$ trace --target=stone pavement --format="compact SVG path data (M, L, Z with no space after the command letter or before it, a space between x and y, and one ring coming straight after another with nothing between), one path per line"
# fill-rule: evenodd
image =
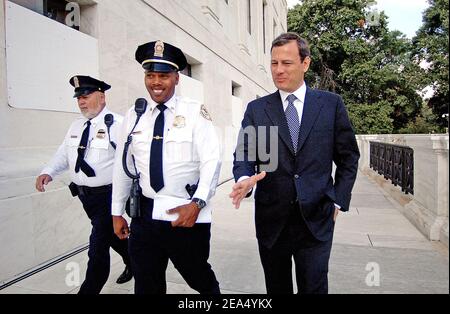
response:
M428 241L400 212L400 206L369 178L360 172L353 193L350 212L339 214L336 224L334 242L330 261L329 282L329 292L333 294L366 293L398 293L449 294L449 260L448 249L441 244ZM244 200L239 211L233 208L228 197L233 182L228 182L219 188L214 199L214 205L210 261L218 278L223 293L251 294L256 293L265 293L263 273L259 259L253 219L253 199ZM0 295L14 293L21 294L76 293L79 288L67 286L66 279L74 265L79 265L81 283L84 275L87 261L87 250L77 255L0 291ZM118 255L113 251L110 277L102 292L108 294L126 294L133 293L133 280L123 285L116 284L115 280L122 271L124 267ZM168 293L196 293L184 281L170 263L167 274L168 286Z

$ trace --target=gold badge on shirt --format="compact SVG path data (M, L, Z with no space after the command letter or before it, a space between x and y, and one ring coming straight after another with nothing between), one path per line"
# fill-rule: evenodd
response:
M101 129L97 132L97 133L96 137L100 139L101 139L105 138L106 134L105 130Z
M186 126L186 124L185 117L180 115L179 115L174 118L173 126L177 128L182 128Z

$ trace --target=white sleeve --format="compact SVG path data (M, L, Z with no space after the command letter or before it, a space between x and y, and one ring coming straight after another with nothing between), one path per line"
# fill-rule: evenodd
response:
M251 177L247 176L242 176L237 180L237 184L238 183Z
M63 142L59 147L51 160L47 165L41 172L40 175L47 174L54 178L65 171L69 168L69 164L67 150L67 144L66 142L69 137L70 128L68 132L67 132Z
M112 201L112 216L122 216L125 212L125 206L127 201L129 197L132 179L127 176L123 168L122 163L122 157L129 130L128 129L128 123L130 114L127 114L123 121L121 127L116 128L116 133L119 134L115 137L117 146L113 171ZM134 173L134 169L129 168L132 173ZM130 158L130 154L128 154L127 160L131 159Z
M196 150L200 160L200 177L198 187L193 197L201 199L207 202L215 193L219 178L221 165L221 158L220 145L218 137L212 122L201 116L200 115L194 128L194 147Z

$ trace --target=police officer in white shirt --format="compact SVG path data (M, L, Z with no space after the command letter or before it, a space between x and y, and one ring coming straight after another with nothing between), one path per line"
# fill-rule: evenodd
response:
M175 87L178 83L179 77L178 71L183 70L187 64L186 58L180 49L162 41L155 41L139 46L136 52L136 59L145 70L145 84L151 98L148 102L146 109L136 126L137 108L131 108L125 117L118 145L118 151L123 151L124 143L130 133L132 138L127 162L131 170L136 167L142 192L140 198L141 216L133 218L129 229L126 221L123 217L132 182L122 167L122 158L117 155L114 169L112 210L115 233L122 238L129 237L129 249L135 283L135 294L166 294L166 279L165 274L169 258L190 287L202 294L220 294L219 284L209 263L211 216L210 199L215 192L221 166L219 142L210 117L204 105L198 102L181 97L175 96Z
M74 98L77 98L80 110L83 116L73 122L68 131L63 142L50 162L42 171L36 180L36 189L41 192L45 191L44 187L56 176L69 169L72 182L69 187L73 196L78 196L92 224L88 255L89 259L85 280L79 290L79 294L99 294L108 278L110 269L110 259L109 248L111 247L120 254L126 266L124 272L117 278L117 283L123 283L131 280L132 276L128 251L128 241L120 239L114 234L111 213L112 176L117 137L123 117L106 109L105 92L112 86L91 77L78 75L70 78L70 84L76 88Z

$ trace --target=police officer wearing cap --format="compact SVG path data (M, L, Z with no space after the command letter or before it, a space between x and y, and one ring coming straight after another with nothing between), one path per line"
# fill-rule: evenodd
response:
M79 294L99 294L108 278L110 270L110 259L109 248L111 247L120 254L126 266L124 271L117 280L117 283L124 283L131 280L132 276L128 252L128 243L119 239L114 233L111 215L112 174L115 152L115 142L123 117L106 109L105 92L112 86L91 77L78 75L70 78L70 84L75 87L75 93L82 116L72 123L62 143L51 161L42 171L36 180L36 189L41 192L45 191L44 187L56 176L69 169L71 182L69 187L73 196L78 196L92 224L88 253L89 259L85 280L79 290Z
M175 88L179 80L179 72L187 66L186 58L180 49L162 41L153 41L138 47L135 57L145 70L145 85L150 96L146 110L134 128L137 118L136 108L131 108L125 116L118 147L119 152L123 150L125 140L130 133L132 137L130 148L139 178L142 194L140 198L141 216L133 219L129 228L123 216L126 202L130 193L131 180L124 171L120 158L116 159L113 178L113 199L112 210L115 233L122 238L129 237L129 249L135 282L135 294L166 294L166 270L169 259L191 288L202 294L220 294L219 284L208 261L210 249L211 211L210 199L214 195L218 180L221 164L219 142L209 114L204 105L196 101L181 97L175 96Z

